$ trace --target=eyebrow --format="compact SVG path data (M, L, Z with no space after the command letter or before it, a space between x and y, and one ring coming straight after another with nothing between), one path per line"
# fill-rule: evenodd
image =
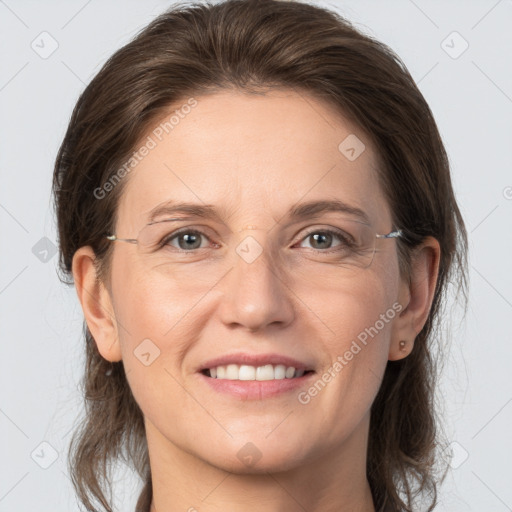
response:
M292 207L288 213L289 217L298 219L315 217L320 214L332 212L337 213L342 212L357 217L367 224L370 224L370 220L367 214L361 209L355 206L346 203L337 199L335 200L330 200L312 201L299 204Z
M361 209L337 199L335 200L327 200L311 201L298 204L291 207L285 217L298 220L317 217L321 214L326 213L344 213L358 218L366 224L371 224L368 215ZM202 218L222 221L221 216L217 211L214 205L182 202L171 200L156 207L149 212L149 223L153 222L159 217L164 215L168 216L180 213L185 213L192 217Z

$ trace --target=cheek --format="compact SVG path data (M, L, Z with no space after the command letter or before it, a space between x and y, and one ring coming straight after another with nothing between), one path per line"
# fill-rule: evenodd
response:
M190 271L185 278L183 270L180 266L173 272L168 271L169 266L160 265L146 266L137 259L136 254L130 254L125 252L116 259L112 275L115 315L120 325L119 336L122 343L129 344L140 343L144 337L160 341L175 336L174 333L197 302L199 297L204 293L205 285L197 274L195 279L191 279Z
M319 294L309 295L307 305L322 321L323 343L322 349L328 353L330 362L319 377L318 394L323 396L319 401L329 402L333 408L333 415L343 415L347 413L354 418L360 417L370 407L377 392L387 363L393 320L398 313L395 308L396 287L393 276L386 277L376 270L365 274L363 279L341 282L336 289L324 289ZM316 390L311 390L314 395Z
M169 429L176 429L180 426L179 416L173 415L172 410L183 410L196 411L198 418L194 421L199 421L200 415L191 396L185 392L181 384L184 380L183 355L187 353L187 348L195 338L193 333L201 331L201 319L192 316L195 310L191 311L197 299L185 293L176 286L165 285L154 275L132 269L130 273L123 273L123 265L119 265L115 293L116 300L114 305L123 362L128 382L137 403L145 416L153 421L165 417L165 422ZM192 326L187 315L195 319Z
M386 275L375 268L360 285L351 288L350 293L344 292L341 297L343 303L342 316L338 324L338 328L342 333L343 346L338 347L339 351L343 350L341 362L350 377L353 386L357 388L365 380L379 385L380 380L383 375L388 357L393 322L397 313L394 307L397 292L395 280L390 274Z
M349 349L352 341L357 340L363 343L366 339L387 338L395 313L392 307L397 295L396 277L392 271L385 273L376 268L352 279L342 278L335 280L337 284L333 287L332 278L326 286L297 288L296 293L309 312L307 316L310 323L317 325L316 330L324 334L323 338L328 344L330 354L342 352ZM370 349L370 342L366 345Z
M113 302L124 367L133 391L147 388L157 376L166 375L164 368L174 373L172 368L180 362L182 345L186 337L182 331L187 322L182 322L192 305L188 299L178 287L162 286L162 279L155 273L141 267L130 254L120 254L112 268L112 282ZM158 389L153 390L158 394Z

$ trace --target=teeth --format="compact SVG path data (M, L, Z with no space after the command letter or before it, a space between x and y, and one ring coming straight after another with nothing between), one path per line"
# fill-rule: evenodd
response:
M247 365L227 364L229 365L215 367L208 370L210 377L219 379L234 380L246 380L244 381L254 380L261 381L278 379L276 380L295 378L303 376L305 372L304 370L298 370L293 367L287 367L284 365L267 365L256 367Z
M256 378L257 370L251 366L243 365L239 367L232 363L233 371L233 379L246 380L255 380Z

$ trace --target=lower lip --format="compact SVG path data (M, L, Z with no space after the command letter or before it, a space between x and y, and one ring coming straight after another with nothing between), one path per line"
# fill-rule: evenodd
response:
M300 377L288 379L276 379L264 381L250 381L234 380L211 378L201 373L197 374L214 390L218 392L228 394L243 400L259 400L273 397L296 390L309 383L315 372L311 372Z

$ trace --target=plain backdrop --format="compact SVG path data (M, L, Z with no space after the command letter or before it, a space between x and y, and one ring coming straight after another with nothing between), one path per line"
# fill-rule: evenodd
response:
M77 97L108 57L171 3L167 1L26 1L0 0L0 110L1 114L0 163L0 306L1 315L0 402L1 464L0 483L0 512L79 511L66 467L66 449L83 404L77 387L83 371L82 313L73 288L62 285L56 276L56 235L50 193L54 160ZM446 453L451 459L451 471L441 490L439 512L512 511L512 476L509 464L512 459L512 337L509 330L512 313L512 35L512 0L449 1L403 0L386 1L335 0L318 3L344 14L356 27L388 44L403 59L433 111L450 158L455 190L468 229L470 244L470 303L464 320L456 308L447 317L446 329L452 333L451 349L447 357L439 395L444 398L444 416L450 443ZM121 466L115 491L118 510L133 511L139 483Z

